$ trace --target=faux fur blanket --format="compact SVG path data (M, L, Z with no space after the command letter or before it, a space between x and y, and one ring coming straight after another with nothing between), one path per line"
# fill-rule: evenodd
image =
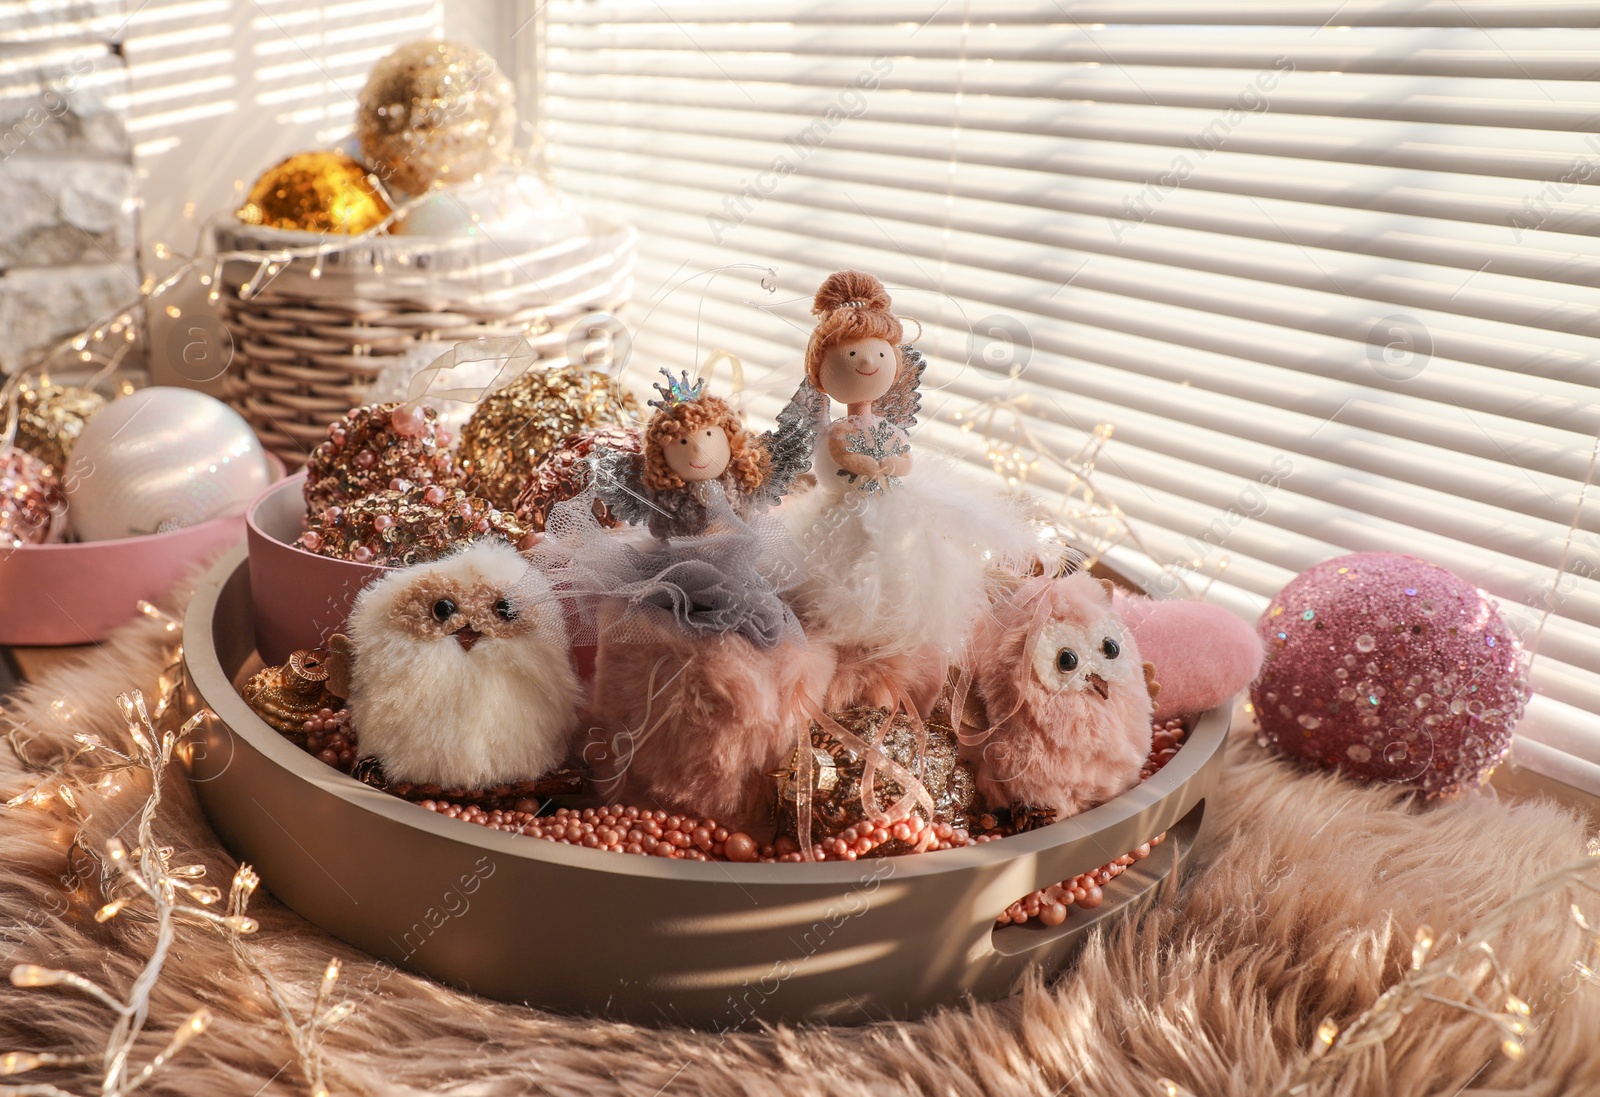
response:
M726 1037L573 1019L482 1001L388 969L378 991L323 1039L332 1094L787 1095L834 1094L1158 1094L1163 1076L1204 1097L1276 1093L1297 1072L1324 1016L1346 1026L1410 968L1415 929L1429 924L1444 948L1548 869L1584 857L1586 836L1580 820L1548 804L1498 802L1491 794L1427 808L1393 787L1361 788L1328 775L1304 774L1266 755L1243 729L1232 744L1217 829L1199 870L1146 909L1097 936L1074 969L1050 983L1037 980L1009 1000L949 1010L922 1022L857 1028L786 1029ZM1600 1094L1600 991L1572 975L1585 946L1567 907L1576 895L1595 919L1595 898L1556 888L1492 940L1508 982L1532 1008L1521 1061L1500 1052L1501 1036L1487 1020L1444 1005L1422 1003L1380 1044L1314 1074L1309 1094ZM144 1060L201 1004L216 1020L144 1088L151 1092L209 1097L309 1091L261 983L240 967L221 935L185 925L153 995ZM97 884L64 891L73 819L58 802L0 810L0 969L32 962L85 973L121 994L151 949L151 924L125 915L97 925ZM145 621L10 701L3 730L25 724L40 755L80 730L126 744L114 694L137 687L152 695L167 635ZM352 994L376 964L280 907L263 890L250 908L261 924L252 950L303 1016L331 955L345 961L339 994ZM105 1007L65 987L23 989L0 984L0 1049L98 1054L112 1020ZM235 867L206 825L184 780L173 779L157 826L162 837L225 889ZM129 824L139 790L77 796L90 849ZM1 1082L52 1082L75 1093L98 1091L94 1076L77 1068L24 1074ZM32 776L0 745L0 801L30 786Z

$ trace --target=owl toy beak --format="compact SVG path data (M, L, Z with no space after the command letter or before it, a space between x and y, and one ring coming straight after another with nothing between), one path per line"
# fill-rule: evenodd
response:
M1108 699L1109 689L1109 684L1099 675L1095 673L1090 673L1085 676L1084 681L1088 685L1098 694L1101 699Z
M470 652L482 635L479 631L469 626L464 626L452 634L464 651Z

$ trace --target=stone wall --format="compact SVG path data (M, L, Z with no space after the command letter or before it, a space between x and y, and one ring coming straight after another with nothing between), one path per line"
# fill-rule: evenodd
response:
M137 255L137 190L127 129L128 72L114 40L121 30L123 4L114 2L35 2L10 6L0 18L0 371L12 372L37 360L45 351L137 297L140 274Z

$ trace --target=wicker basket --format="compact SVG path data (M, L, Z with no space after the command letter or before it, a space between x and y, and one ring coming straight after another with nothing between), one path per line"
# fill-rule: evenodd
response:
M547 364L556 367L587 351L589 330L603 327L597 315L618 313L630 296L636 232L629 226L591 215L589 234L542 247L516 247L504 239L385 236L312 260L295 260L242 296L241 288L262 274L256 262L233 261L224 265L221 290L234 353L224 395L291 470L303 464L310 449L325 437L327 425L361 402L388 357L414 353L419 343L436 343L441 354L456 342L487 337L523 335ZM227 222L215 229L217 250L264 252L317 244L318 236Z

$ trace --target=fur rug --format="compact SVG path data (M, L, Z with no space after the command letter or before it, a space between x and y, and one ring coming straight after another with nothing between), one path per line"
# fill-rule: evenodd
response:
M1407 970L1416 926L1431 924L1443 947L1547 869L1582 857L1587 839L1580 820L1548 804L1497 802L1491 795L1425 808L1393 788L1360 788L1329 776L1300 773L1265 755L1244 731L1232 743L1225 797L1203 871L1095 939L1074 970L1049 983L1036 980L1009 1000L949 1010L922 1022L854 1029L786 1029L730 1037L576 1020L474 999L388 968L379 990L325 1038L327 1079L333 1094L574 1095L1068 1094L1153 1095L1163 1075L1206 1097L1273 1093L1293 1074L1324 1015L1347 1025ZM1383 1043L1319 1077L1308 1093L1354 1095L1600 1093L1600 988L1576 985L1570 971L1582 944L1557 893L1494 941L1513 988L1534 1008L1523 1061L1502 1056L1492 1026L1459 1010L1424 1003ZM153 996L144 1061L197 1005L211 1008L215 1022L145 1088L150 1092L196 1096L306 1093L308 1088L267 998L214 932L185 925ZM123 916L99 926L90 916L100 901L93 883L68 898L62 887L72 826L61 803L0 811L0 969L28 961L84 972L121 992L136 975L151 944L151 925ZM153 695L164 635L145 621L11 700L4 730L26 724L40 753L80 729L125 743L113 695L138 686ZM377 965L305 923L260 892L250 910L262 922L254 950L303 1016L330 955L345 961L340 993L353 994ZM66 988L20 989L0 984L0 1048L98 1053L111 1020L106 1009ZM159 833L225 888L233 866L206 826L184 781L171 782ZM141 797L127 789L115 798L79 796L91 848L127 825ZM52 1081L78 1094L97 1087L84 1073L42 1071L5 1082ZM0 800L31 783L9 750L0 749Z

